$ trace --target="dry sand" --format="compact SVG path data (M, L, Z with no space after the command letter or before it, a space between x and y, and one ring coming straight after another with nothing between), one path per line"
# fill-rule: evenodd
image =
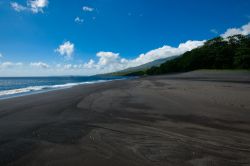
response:
M53 166L149 166L155 165L166 166L229 166L250 165L250 74L246 72L221 72L199 71L177 75L148 77L138 79L79 86L73 88L9 99L0 101L0 165Z

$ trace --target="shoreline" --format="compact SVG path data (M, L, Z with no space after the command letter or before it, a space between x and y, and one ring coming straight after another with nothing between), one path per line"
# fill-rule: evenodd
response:
M17 89L12 89L1 91L0 90L0 94L3 92L6 92L6 94L0 96L0 100L4 100L18 97L22 97L24 96L36 94L45 93L52 91L61 90L75 87L76 86L87 85L92 84L96 84L101 83L114 81L121 80L132 79L130 78L121 78L123 79L105 80L100 80L89 82L75 82L63 84L50 85L36 86L31 86L23 88ZM8 92L13 91L20 91L22 90L26 92L17 92L12 94L8 94ZM32 87L36 89L39 88L39 90L24 90L27 89L32 88Z
M22 97L25 96L38 94L42 93L46 93L52 91L62 90L75 87L78 86L91 84L95 84L107 82L117 81L122 80L126 80L151 77L157 77L164 76L168 78L169 79L176 79L183 80L181 79L187 80L189 79L195 81L193 80L202 81L214 81L221 82L242 83L246 83L246 84L250 83L250 70L209 70L204 69L200 70L197 70L192 72L176 73L169 74L165 75L143 76L131 76L125 79L125 78L110 80L102 80L90 82L75 82L63 84L49 85L44 85L44 87L55 86L60 86L58 87L52 88L48 88L21 93L19 93L8 95L4 95L0 96L0 101L18 97ZM225 79L219 77L221 77L220 73L232 73L233 77L229 79L227 75ZM208 77L202 77L199 73L206 73L204 74ZM239 73L244 75L243 76L243 77L239 75L235 75ZM64 86L68 84L77 84L75 85ZM212 74L212 80L210 75L206 74ZM189 73L191 73L192 76L190 77ZM12 90L18 90L16 89L9 89ZM56 76L52 76L50 77L54 77ZM218 75L217 77L215 76ZM24 89L26 88L21 88Z
M192 165L196 166L213 164L214 165L226 165L230 166L250 164L250 121L250 93L249 75L228 73L210 74L203 71L172 75L165 75L107 82L98 84L80 85L70 88L8 99L0 101L0 165L24 165L29 166L36 165L40 166L49 165L55 166L66 165L88 165L99 166L103 165L138 166L142 165L146 166L153 165L188 166ZM235 80L246 83L229 82Z

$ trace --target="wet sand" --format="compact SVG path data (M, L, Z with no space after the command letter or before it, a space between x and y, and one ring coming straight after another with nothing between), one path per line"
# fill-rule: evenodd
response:
M0 101L0 165L51 166L139 166L225 166L250 165L250 72L237 72L198 71L189 73L174 75L149 77L88 85L83 85L67 89L9 99Z

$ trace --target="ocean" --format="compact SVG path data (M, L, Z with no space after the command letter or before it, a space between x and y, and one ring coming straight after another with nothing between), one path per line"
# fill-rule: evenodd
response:
M115 76L83 76L65 76L63 77L0 77L0 99L2 99L14 97L21 96L29 94L39 93L58 89L69 88L77 85L86 84L90 84L104 82L115 80L127 79L129 77Z

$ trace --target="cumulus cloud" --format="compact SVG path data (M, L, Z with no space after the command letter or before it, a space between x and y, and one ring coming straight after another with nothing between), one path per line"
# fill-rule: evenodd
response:
M49 65L43 62L33 62L29 64L31 65L29 66L41 68L47 69L45 68L49 68Z
M186 42L178 45L180 46L176 47L173 47L166 45L160 48L153 50L150 51L144 54L139 55L136 59L130 60L129 65L130 63L131 67L141 65L155 60L169 57L173 56L180 55L195 48L202 46L204 44L205 40L201 41L192 41L190 40Z
M47 1L49 0L28 0L27 3L27 4L30 8L30 10L34 13L42 12L43 14L43 8L47 7L49 2Z
M95 65L95 61L92 59L90 59L89 62L86 63L82 66L85 68L90 69L94 67Z
M127 60L124 59L119 56L119 53L108 52L104 52L102 51L97 53L97 57L99 58L97 63L95 65L94 63L91 65L99 70L107 72L111 72L111 71L123 69L126 65Z
M186 52L203 45L205 41L191 41L191 40L184 43L181 43L178 47L174 47L168 46L166 45L160 48L153 50L150 51L144 54L140 54L137 58L133 59L127 59L123 58L118 54L120 53L106 52L102 51L97 53L96 55L98 58L97 62L91 59L90 61L82 65L83 68L94 69L95 69L99 72L111 72L124 69L126 68L138 66L155 60L169 57L177 55L180 55Z
M98 64L104 66L114 62L119 58L119 53L107 52L99 52L97 53L97 57L98 57L100 58Z
M91 12L94 11L94 8L87 6L83 6L82 10L83 8L83 11L87 12Z
M76 17L74 21L77 23L83 23L85 21L79 17Z
M69 41L65 42L58 47L55 51L56 52L57 52L61 55L66 57L67 58L71 58L73 54L74 50L74 44Z
M4 69L14 67L22 66L24 64L20 62L14 63L15 62L6 61L8 62L4 62L0 63L0 69Z
M119 53L101 51L96 54L97 60L90 59L87 63L71 64L57 64L50 66L43 62L34 62L30 63L29 67L38 67L47 70L40 70L37 72L33 71L26 67L27 69L27 73L31 72L36 74L49 75L52 73L55 75L63 75L67 74L72 75L72 74L77 75L77 74L81 75L82 74L86 75L95 74L101 73L112 72L144 64L152 61L158 59L170 57L176 55L180 55L187 51L189 51L202 45L206 41L189 41L180 44L178 47L172 47L166 45L162 47L148 52L143 54L140 54L137 58L133 59L126 59L121 57ZM68 41L58 47L55 51L67 57L71 57L74 51L74 45ZM3 68L15 66L16 64L9 62L4 62L6 63L0 64L0 68Z
M27 0L26 5L26 6L20 4L16 2L11 2L10 4L13 9L18 12L25 11L25 10L30 11L33 13L37 13L41 12L42 13L44 12L43 9L48 6L49 2L48 0Z
M248 24L241 26L243 27L237 28L231 28L227 29L227 30L224 34L220 35L224 38L228 38L227 37L240 34L243 35L249 35L250 33L250 21Z
M73 64L58 64L54 66L56 66L56 70L67 72L71 71L77 73L77 72L80 73L91 74L89 73L94 74L106 72L112 72L112 71L121 69L127 65L119 55L118 53L106 52L99 52L98 54L97 52L98 61L96 62L92 59L85 63Z
M27 9L28 8L24 6L19 4L16 2L11 2L10 4L13 9L18 12L19 12L23 11Z

